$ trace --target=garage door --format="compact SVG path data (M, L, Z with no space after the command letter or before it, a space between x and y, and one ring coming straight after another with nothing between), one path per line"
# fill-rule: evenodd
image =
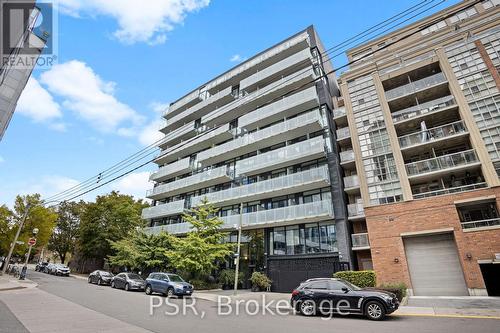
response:
M455 243L452 233L428 236L410 237L404 239L404 243L414 296L464 296L469 295L464 279Z

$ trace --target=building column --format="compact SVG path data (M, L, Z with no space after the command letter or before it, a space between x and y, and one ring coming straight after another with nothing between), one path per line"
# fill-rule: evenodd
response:
M390 109L385 96L385 92L378 72L372 73L373 80L378 96L379 102L384 118L386 130L387 131L392 150L401 187L404 201L408 201L413 199L411 188L406 172L405 165L396 131L394 125Z
M454 97L459 108L459 113L467 128L468 129L471 143L476 152L481 164L483 175L488 186L499 186L500 182L481 135L480 131L475 122L473 116L466 99L445 53L443 49L441 48L436 50L442 72L444 73L448 81L450 91Z
M495 82L498 90L500 91L500 75L493 63L487 52L487 51L483 44L480 40L476 40L474 43L481 57L486 65L488 70L494 79Z

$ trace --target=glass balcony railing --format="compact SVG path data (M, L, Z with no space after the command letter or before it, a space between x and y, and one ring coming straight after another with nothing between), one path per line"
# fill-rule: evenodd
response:
M351 175L353 176L348 176L343 178L344 182L344 188L348 189L349 188L356 188L360 186L359 181L359 177L356 175Z
M457 167L464 166L480 162L474 149L468 150L451 154L428 159L406 164L406 170L409 177L447 169Z
M236 171L238 175L245 174L252 174L265 171L270 168L274 168L283 167L290 164L297 163L305 158L319 158L325 154L325 140L321 137L316 137L311 139L304 141L282 148L274 150L241 160L236 162Z
M459 186L445 188L431 191L419 192L415 193L413 190L413 199L419 199L437 196L450 194L470 191L487 187L487 183L483 182L477 182L479 183L470 184Z
M166 179L168 177L173 177L180 174L187 173L190 169L190 158L188 157L183 159L182 159L167 165L159 168L159 170L154 173L150 175L150 180L155 181L162 179Z
M399 137L399 141L401 148L405 148L418 145L428 143L440 139L457 135L462 133L466 133L467 129L463 121L457 121L452 123L432 128L426 130L413 133L403 136Z
M397 111L392 113L392 117L394 122L395 123L414 118L426 114L434 113L446 108L452 106L456 105L455 99L451 96L446 96L428 102Z
M344 127L336 130L336 134L337 140L342 140L350 137L350 134L349 127Z
M409 95L436 85L447 82L445 75L441 72L440 72L424 78L407 84L390 90L385 92L388 101L408 95Z
M478 220L474 221L462 222L461 223L463 229L468 229L479 228L496 226L500 226L500 218L491 218L493 219Z
M183 222L184 223L178 223L159 226L145 228L144 230L146 234L158 234L163 231L164 232L166 232L170 234L184 234L190 231L191 227L191 225L192 224Z
M180 214L184 211L185 205L185 200L178 200L180 201L175 201L145 208L142 211L142 219L148 219L157 218L174 215Z
M329 183L329 177L328 166L325 165L318 168L311 169L284 176L235 187L225 190L209 193L205 195L192 197L190 203L194 206L200 203L205 196L209 202L223 204L229 202L242 201L251 201L256 199L265 194L276 192L280 192L280 194L288 189L294 189L296 193L302 187L320 182L324 182L325 185Z
M306 128L312 124L317 124L316 128L309 132L313 132L322 128L322 118L319 110L314 110L291 119L252 133L248 134L236 139L201 152L197 155L198 161L202 163L212 164L220 160L225 160L247 153L247 150L254 151L257 149L252 148L252 145L265 140L282 135L291 135L292 132L301 128ZM307 132L301 131L305 134Z
M352 150L346 150L348 151L344 151L340 152L340 159L341 163L345 163L354 161L355 159L354 151Z
M335 118L339 118L345 116L346 116L346 111L345 107L339 107L341 108L334 109L333 112L333 117Z
M353 249L360 248L366 248L370 246L368 235L368 233L358 233L356 234L352 234L351 237L352 241L352 245Z
M364 210L363 204L358 202L358 203L349 204L347 205L348 215L350 217L361 217L365 215Z
M184 192L188 192L195 189L209 186L218 182L223 182L231 179L231 172L227 166L221 166L221 167L210 169L199 173L164 184L157 186L151 190L148 191L146 196L152 198L159 196L165 197Z

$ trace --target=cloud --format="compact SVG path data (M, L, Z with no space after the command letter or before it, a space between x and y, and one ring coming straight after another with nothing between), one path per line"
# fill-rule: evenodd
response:
M144 118L127 105L117 100L114 94L116 83L109 81L105 81L83 62L74 60L68 62L56 65L41 75L40 80L48 89L53 94L61 98L63 107L76 113L93 127L103 133L114 133L125 136L129 136L134 127L140 126L143 122ZM127 126L122 125L127 122Z
M141 198L145 198L146 191L153 187L149 181L150 172L145 171L143 172L138 172L129 174L120 179L115 183L111 184L112 189L119 191L123 194L133 195L137 199Z
M165 111L168 107L169 103L153 102L148 106L153 110L155 118L146 125L139 131L138 135L138 139L141 144L145 146L148 146L156 142L164 137L163 133L159 131L161 127L166 123L161 117Z
M30 185L25 186L20 189L17 194L25 195L28 194L40 193L43 199L66 190L80 183L76 180L68 177L57 175L45 175L40 177L35 181L30 181L29 183Z
M165 42L167 38L167 33L173 30L176 25L182 25L187 14L195 12L208 6L211 0L156 0L144 2L133 0L59 0L59 7L62 13L76 17L80 17L86 15L95 17L99 15L111 17L117 21L118 29L112 35L124 44L133 44L139 42L145 42L151 45L161 44Z
M49 122L55 119L61 118L62 114L60 106L53 98L49 92L44 88L40 84L34 77L30 77L18 101L16 112L24 115L39 123L44 122Z
M233 55L229 60L231 62L240 62L246 60L246 57L242 57L241 55L237 54Z

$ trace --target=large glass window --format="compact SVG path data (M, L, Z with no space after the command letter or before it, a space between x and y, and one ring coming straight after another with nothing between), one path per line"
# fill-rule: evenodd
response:
M315 223L313 224L306 224L305 227L305 243L306 253L316 253L320 252L319 230L318 226L319 225Z
M299 254L304 254L304 230L299 228L299 226L290 226L286 228L286 252L288 255Z
M278 255L282 255L286 254L285 229L284 227L280 227L278 228L274 228L274 233L273 231L274 237L274 243L273 254Z
M320 232L320 239L321 241L320 246L321 252L333 252L337 250L336 238L335 225L333 224L323 224L319 226Z

